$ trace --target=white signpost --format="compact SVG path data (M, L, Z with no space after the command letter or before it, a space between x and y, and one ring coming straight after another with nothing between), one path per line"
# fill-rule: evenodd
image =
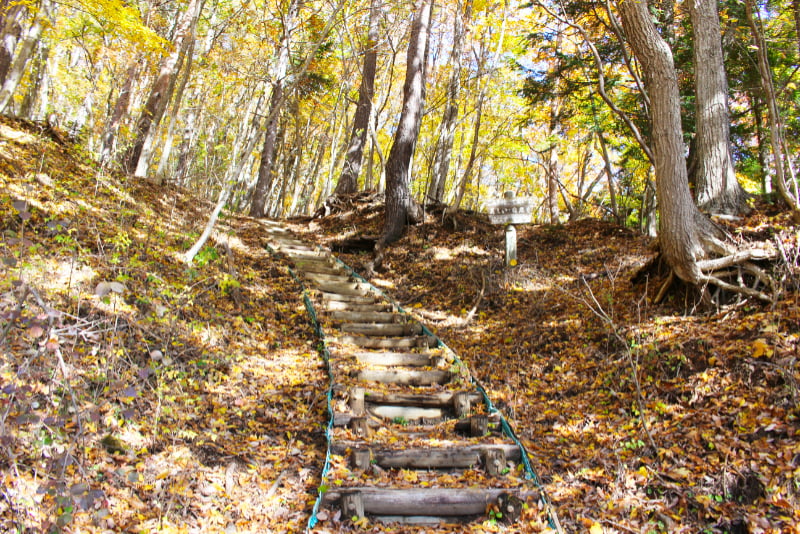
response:
M506 225L505 233L506 241L506 253L505 262L506 266L515 266L517 263L517 244L515 224L530 224L534 205L534 199L529 197L515 197L513 192L505 191L503 199L492 200L487 202L487 210L491 224L501 224Z

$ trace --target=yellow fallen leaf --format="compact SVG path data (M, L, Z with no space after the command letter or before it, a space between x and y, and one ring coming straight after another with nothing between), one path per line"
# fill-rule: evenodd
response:
M591 525L590 530L589 529L590 534L603 534L603 529L601 525L596 522Z

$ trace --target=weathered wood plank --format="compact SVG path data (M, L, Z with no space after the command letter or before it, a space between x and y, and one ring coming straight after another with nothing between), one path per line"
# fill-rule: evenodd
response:
M365 391L365 399L366 403L396 406L415 406L419 407L448 408L452 406L454 396L459 392L441 392L425 394L389 393ZM471 403L475 404L482 400L482 396L476 392L462 392L467 395Z
M367 298L362 302L353 302L332 300L328 300L323 304L328 312L338 311L359 313L374 312L389 312L392 308L391 304L381 303L376 303L375 298Z
M423 447L403 449L396 449L377 447L371 447L371 458L383 467L404 467L396 464L403 464L408 457L411 461L420 463L429 462L431 467L468 467L482 463L481 459L489 449L502 451L508 461L518 463L521 459L519 447L513 443L501 444L471 444L467 442L449 442L441 447ZM331 446L331 453L343 456L354 451L367 449L370 445L366 442L344 441L332 441Z
M360 363L368 365L397 366L434 366L439 356L432 356L426 353L388 352L356 352L352 354Z
M338 275L347 274L345 270L328 261L322 262L310 262L303 260L296 262L297 269L307 274L308 273Z
M365 296L371 293L368 285L357 282L347 282L343 283L339 282L331 282L317 281L315 284L316 288L323 292L344 295L348 295Z
M371 312L349 311L334 311L328 314L329 319L335 323L394 323L401 322L405 316L399 313L385 312Z
M391 421L396 421L409 422L421 420L438 420L444 417L444 410L440 408L429 408L409 406L368 405L367 410L370 414L383 419Z
M369 382L388 383L406 385L423 386L437 384L444 385L452 380L453 374L447 371L439 370L390 369L384 370L364 369L358 372L358 379L362 381Z
M439 516L446 517L484 514L488 505L497 503L501 495L510 491L502 488L431 488L409 489L388 489L364 487L330 491L323 495L323 504L329 507L339 503L345 491L359 491L362 500L365 514L404 516ZM524 497L538 497L538 492L528 492Z
M328 283L346 284L352 279L347 273L340 273L332 274L301 271L302 276L313 284Z
M369 323L345 323L340 326L340 330L347 333L368 336L399 336L418 335L422 333L422 326L418 323L381 323L377 324Z
M435 338L428 336L402 337L394 338L380 338L360 336L352 336L346 335L339 338L340 342L353 344L361 347L368 348L403 349L423 347L421 348L427 348L436 344Z
M338 293L322 292L321 293L326 308L330 309L330 302L340 302L358 305L362 305L366 304L371 305L376 303L376 297L367 295L346 295Z

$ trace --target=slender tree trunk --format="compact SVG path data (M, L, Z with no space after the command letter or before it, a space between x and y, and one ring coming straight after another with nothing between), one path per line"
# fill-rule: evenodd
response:
M124 83L121 88L111 115L107 123L106 130L103 136L103 141L100 158L101 164L106 165L111 161L113 152L116 144L117 135L123 118L129 108L133 86L138 75L139 65L138 59L131 63L127 70Z
M158 167L155 174L159 181L163 180L169 158L171 154L177 119L182 103L186 87L192 70L193 63L194 41L193 39L189 45L185 62L186 62L178 86L167 128L167 133L165 137Z
M427 52L429 39L429 28L433 6L433 0L420 0L413 20L407 56L403 106L398 126L395 132L394 141L387 160L386 169L387 182L383 233L378 244L379 250L389 243L399 239L414 208L409 189L411 166L420 126L425 99L425 87Z
M145 177L151 154L149 148L152 144L156 129L171 98L180 64L187 52L189 42L194 39L194 30L205 0L190 0L184 12L178 15L179 19L176 28L172 51L162 62L141 115L136 125L134 143L128 150L123 158L123 167L126 172L141 177Z
M660 212L660 246L666 260L680 278L691 283L698 283L703 277L697 262L706 256L704 246L706 238L715 237L716 232L710 222L697 210L689 190L682 135L679 92L676 72L671 51L654 26L646 3L623 0L618 5L626 35L644 73L645 86L650 96L652 117L652 144L655 163L657 200Z
M765 137L763 124L764 124L761 100L758 95L748 91L748 97L751 103L751 107L753 114L757 147L757 154L759 165L759 171L762 194L767 195L773 192L771 176L768 170L768 149Z
M792 7L794 18L796 37L796 43L798 47L798 52L800 52L800 0L792 0Z
M39 7L33 18L31 24L25 32L20 43L15 47L13 60L0 89L0 113L7 112L15 92L23 76L26 66L38 43L44 28L50 25L55 15L56 8L53 0L40 0Z
M366 142L371 114L374 95L374 85L377 59L378 23L379 10L375 0L371 0L368 25L367 45L364 57L359 97L353 122L353 126L342 172L334 192L336 196L354 193L358 187L358 179L361 169L364 147Z
M34 65L30 76L31 82L20 106L20 116L32 120L38 120L44 118L37 113L37 103L47 100L46 93L49 86L48 61L50 49L44 43L40 42L38 48Z
M465 28L471 20L472 8L472 0L466 0L466 5L462 7L462 2L457 2L453 33L453 44L450 56L451 74L447 89L445 109L439 131L439 137L436 142L431 182L427 196L427 201L432 203L439 204L443 203L446 181L449 171L457 124L458 114L458 100L461 89L462 57Z
M757 20L752 0L745 0L745 12L752 31L752 35L756 49L758 66L764 97L768 110L767 118L770 130L770 137L775 163L775 184L783 199L792 211L796 222L800 222L800 199L797 193L797 187L791 163L791 158L786 151L783 123L778 106L776 93L768 58L766 40L760 24ZM794 191L790 191L790 186L794 186Z
M619 212L617 202L617 195L616 188L614 181L613 171L605 140L602 131L598 130L596 136L600 148L604 163L604 168L607 178L612 217L619 224L623 224Z
M730 148L730 120L728 104L727 81L723 60L720 23L717 11L717 0L689 0L694 39L694 45L697 130L696 135L697 161L695 199L700 209L727 214L737 214L745 210L746 194L736 178Z

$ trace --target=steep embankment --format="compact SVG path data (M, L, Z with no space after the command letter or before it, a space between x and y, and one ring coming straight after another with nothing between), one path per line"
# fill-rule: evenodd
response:
M0 258L0 488L0 531L166 532L296 532L305 526L324 454L321 424L325 417L324 389L327 382L294 280L263 248L263 229L257 221L227 218L190 268L180 257L199 234L211 208L179 190L157 188L101 172L72 147L61 145L32 127L0 119Z

